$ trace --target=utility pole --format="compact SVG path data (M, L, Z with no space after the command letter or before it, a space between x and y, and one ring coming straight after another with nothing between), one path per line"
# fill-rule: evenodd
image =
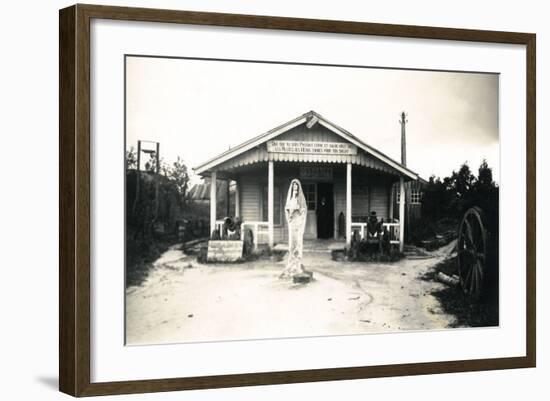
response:
M153 153L155 158L155 206L153 223L155 222L158 216L159 208L159 195L160 173L160 143L146 140L138 140L137 145L137 158L136 181L136 192L133 207L133 213L135 214L140 201L141 195L141 152L148 154L152 157ZM142 145L144 143L156 144L155 150L148 149L144 149Z
M231 180L228 178L226 181L227 185L226 192L226 197L227 201L226 208L226 216L230 216L231 215L230 208L230 186Z
M406 167L406 125L408 122L406 113L403 111L401 114L400 124L401 126L401 164Z
M403 182L403 178L400 178L400 185L400 221L405 221L406 225L403 225L403 232L400 231L400 250L402 251L403 247L403 243L405 236L408 238L410 218L410 202L407 198L410 196L409 191L405 189ZM401 126L401 164L406 167L406 125L408 122L406 113L403 111L401 114L400 124Z
M137 206L139 202L140 194L140 171L141 149L141 142L142 141L138 140L137 147L137 158L136 179L136 191L133 206L133 213L135 216Z

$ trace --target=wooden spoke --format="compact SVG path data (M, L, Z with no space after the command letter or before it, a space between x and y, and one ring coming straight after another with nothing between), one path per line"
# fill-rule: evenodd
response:
M474 265L475 272L476 272L475 276L476 282L475 290L472 293L472 295L478 296L481 288L482 282L481 271L480 266L478 262L477 261Z
M474 294L475 292L477 281L477 272L474 265L471 269L472 272L470 281L469 292L470 294Z
M485 272L487 260L487 242L486 230L483 220L483 215L480 209L475 207L466 211L459 226L458 235L458 258L459 275L464 292L473 297L478 297L481 293L483 289Z
M473 271L474 270L471 266L468 270L468 271L464 280L464 281L466 285L463 287L468 288L470 287L468 286L472 283L471 282Z
M466 233L466 237L465 237L470 247L475 247L475 243L474 242L472 228L470 224L466 218L464 221L465 225L464 223Z
M463 250L459 250L458 253L461 254L469 256L475 259L478 259L484 261L485 259L485 254L480 252L477 252L473 250L469 249L461 249Z

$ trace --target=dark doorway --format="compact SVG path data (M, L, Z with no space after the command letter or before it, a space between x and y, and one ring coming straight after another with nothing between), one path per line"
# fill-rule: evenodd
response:
M334 208L333 185L332 183L317 183L317 237L324 239L333 238L334 234Z

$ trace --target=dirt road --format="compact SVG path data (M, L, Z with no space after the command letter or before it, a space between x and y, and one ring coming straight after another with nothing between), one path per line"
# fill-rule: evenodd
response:
M442 312L438 302L429 292L443 285L419 278L444 258L444 250L427 259L406 259L392 263L337 262L331 260L329 253L304 253L304 265L314 273L314 281L307 285L296 285L277 278L286 263L268 260L232 265L200 265L195 257L186 255L174 248L165 253L155 264L147 279L138 287L129 287L126 292L127 344L143 344L307 336L369 333L388 331L442 329L452 323L453 317Z

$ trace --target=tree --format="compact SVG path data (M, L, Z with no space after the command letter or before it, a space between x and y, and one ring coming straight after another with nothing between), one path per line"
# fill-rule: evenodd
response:
M477 177L473 175L467 163L462 164L458 171L453 171L451 175L442 179L438 177L432 176L425 187L422 205L422 214L425 218L435 221L444 217L449 217L460 218L466 209L472 206L478 206L488 210L494 210L496 204L498 208L498 188L492 177L492 170L488 165L487 161L484 159L479 167Z
M187 168L182 159L178 156L176 161L170 167L166 169L166 176L171 180L172 180L177 190L180 197L180 201L183 203L187 192L189 180L188 172Z
M133 146L128 150L126 152L126 168L127 170L131 169L135 169L137 166L137 155L135 150Z
M451 189L455 194L459 198L464 198L473 187L476 180L475 176L472 174L470 169L467 163L462 164L462 165L457 173L453 171L450 182L451 184Z
M484 189L490 188L494 186L493 177L491 168L489 168L487 161L484 159L479 167L478 172L477 184L478 184L480 188L486 188Z
M423 191L424 192L422 202L422 216L436 220L448 212L449 199L449 193L447 189L448 183L433 175L429 179L429 180Z
M478 175L474 190L471 192L476 205L483 209L489 225L497 232L499 215L499 211L498 207L499 203L499 189L497 184L493 180L492 170L488 165L487 161L483 160L478 170Z

